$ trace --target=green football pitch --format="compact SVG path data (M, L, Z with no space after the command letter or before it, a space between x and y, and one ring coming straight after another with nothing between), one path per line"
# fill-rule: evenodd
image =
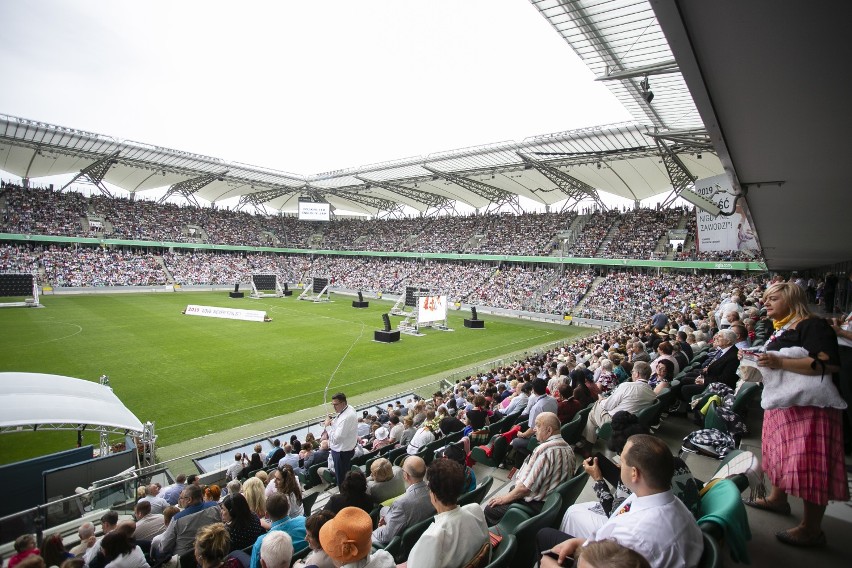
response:
M232 300L224 292L212 293L112 294L42 297L43 309L0 309L0 371L49 373L96 381L100 375L107 374L115 394L141 421L155 421L160 447L321 404L327 384L330 394L342 390L350 396L498 358L504 355L576 336L588 330L576 327L488 316L485 330L469 330L462 325L467 312L450 312L449 323L454 333L427 329L423 337L404 336L397 344L374 343L373 331L381 326L381 314L390 310L391 303L372 300L368 309L352 309L350 296L332 295L332 303L299 302L296 297ZM5 434L0 437L0 464L69 447L70 432ZM274 321L261 323L182 315L187 304L265 310ZM96 435L88 434L84 442L97 445Z

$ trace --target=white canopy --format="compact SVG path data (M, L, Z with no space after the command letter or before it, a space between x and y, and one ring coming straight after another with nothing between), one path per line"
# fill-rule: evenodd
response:
M92 429L103 426L113 432L143 433L143 425L133 413L127 409L109 387L90 381L57 375L35 373L5 372L0 374L0 432L47 429L54 430L65 430Z

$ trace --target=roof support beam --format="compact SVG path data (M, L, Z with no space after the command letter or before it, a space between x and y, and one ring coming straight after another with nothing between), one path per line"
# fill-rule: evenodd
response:
M681 192L694 185L696 178L683 163L678 156L666 143L663 139L658 137L654 139L660 151L660 155L672 185L673 190L663 202L662 207L667 209L680 196Z
M598 28L582 6L578 2L560 1L565 14L577 24L578 29L590 44L597 47L597 53L606 61L607 69L623 70L619 58L609 44L606 37ZM664 121L643 95L641 90L636 82L628 79L625 87L636 103L656 126L665 126Z
M93 185L101 191L106 197L112 198L113 196L102 183L105 176L111 167L118 162L119 149L111 154L85 167L60 189L61 192L78 180L82 179Z
M422 167L435 175L462 187L467 190L489 201L489 204L486 208L486 214L497 211L505 205L508 205L515 213L520 214L523 212L517 195L477 180L464 177L454 173L440 171L424 165Z
M378 210L376 217L381 219L404 218L403 206L390 200L367 195L360 194L356 192L342 191L337 191L330 195L351 201L370 208Z
M706 129L687 129L683 130L674 130L647 132L645 135L655 140L661 139L672 143L677 146L677 153L688 153L706 151L715 153L713 144Z
M617 71L610 72L608 68L606 74L595 79L597 81L621 80L638 77L644 77L652 75L657 75L680 72L676 60L670 60L668 61Z
M244 206L250 205L255 207L258 211L266 212L265 203L277 198L293 194L299 192L302 188L286 187L245 194L240 196L236 209L241 211Z
M519 157L528 165L533 167L555 184L560 191L567 195L568 199L562 208L562 211L571 210L575 209L579 203L590 198L603 212L608 209L601 199L597 189L577 179L565 172L559 169L537 160L528 157L518 152Z
M161 205L171 196L177 194L182 196L188 201L194 205L200 207L200 205L193 194L215 180L220 180L227 174L227 170L219 173L208 174L173 184L167 191L158 201Z
M454 203L448 198L426 192L417 191L413 189L400 185L383 181L377 181L355 176L360 181L366 184L376 186L398 194L401 196L426 206L423 216L436 216L442 212L447 212L451 213L456 212Z

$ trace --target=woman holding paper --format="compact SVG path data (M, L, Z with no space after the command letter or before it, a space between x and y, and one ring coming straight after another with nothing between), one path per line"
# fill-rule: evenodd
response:
M782 543L802 547L824 546L825 536L821 529L822 518L829 500L849 500L843 455L842 410L846 407L832 380L832 374L839 369L839 358L835 333L826 321L809 314L804 289L791 282L779 282L769 286L763 297L767 314L773 321L775 332L765 346L765 351L757 354L757 364L763 373L765 387L762 399L764 414L762 442L762 466L773 486L767 498L747 502L750 506L789 516L788 493L804 500L804 513L802 521L798 526L775 534Z

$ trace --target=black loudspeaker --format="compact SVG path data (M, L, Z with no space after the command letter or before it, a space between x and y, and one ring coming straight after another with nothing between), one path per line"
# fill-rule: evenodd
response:
M361 291L358 291L357 296L358 294L358 300L356 301L352 301L352 307L355 308L365 308L369 307L369 302L365 302L363 299L363 295Z
M400 340L400 331L396 330L392 331L376 330L374 333L374 340L378 342L383 342L387 343L396 342Z
M229 297L234 298L244 298L244 293L242 292L238 292L234 291L236 292L231 292L229 293Z
M285 283L283 285L283 295L286 296L292 296L293 292L292 291L288 289L288 285L289 284Z
M240 285L238 281L237 283L235 283L234 291L235 293L239 292L239 289Z
M390 321L389 316L386 312L385 314L382 314L382 317L384 325L384 331L389 332L392 330Z
M464 327L472 329L484 329L484 320L478 319L477 311L475 306L471 306L471 319L464 319Z

